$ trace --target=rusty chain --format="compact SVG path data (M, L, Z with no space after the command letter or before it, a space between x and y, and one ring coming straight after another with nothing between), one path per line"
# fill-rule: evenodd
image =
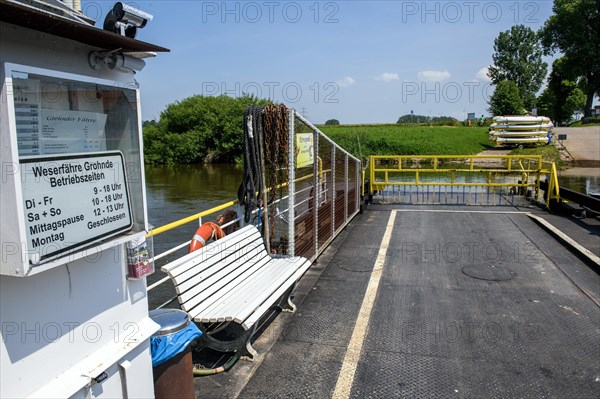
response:
M267 188L269 191L269 203L283 196L284 191L287 190L289 157L288 155L289 137L289 122L288 109L282 104L278 105L270 104L264 107L264 125L263 123L265 146L265 172L267 175ZM269 212L272 229L270 229L272 239L275 232L275 224L274 211Z

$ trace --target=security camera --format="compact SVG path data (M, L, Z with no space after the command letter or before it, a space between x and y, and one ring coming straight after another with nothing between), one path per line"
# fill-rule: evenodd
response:
M113 8L113 12L117 20L117 21L141 28L145 27L146 24L153 19L152 15L136 8L132 6L121 2L117 2Z
M91 68L95 70L100 70L101 68L106 67L111 70L118 70L124 72L133 72L140 71L145 67L146 63L141 57L146 57L150 54L142 53L123 54L122 52L116 50L114 51L93 51L88 54L88 62Z
M144 60L125 54L117 54L114 58L114 63L109 64L109 69L116 69L120 70L124 72L131 72L140 71L144 68L146 64Z
M105 18L103 29L114 32L131 38L135 38L138 28L142 28L146 26L147 23L153 19L152 15L127 4L121 2L117 2Z

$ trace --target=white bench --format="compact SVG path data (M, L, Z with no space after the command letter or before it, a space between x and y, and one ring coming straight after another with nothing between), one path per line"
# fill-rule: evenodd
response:
M266 251L262 237L257 228L253 226L247 226L219 240L211 243L196 251L182 257L163 266L161 270L169 275L174 283L180 305L200 327L203 331L207 346L223 351L239 351L251 360L257 355L251 344L252 337L256 331L259 319L275 306L285 311L294 312L296 308L291 301L290 296L296 283L312 264L307 259L300 257L272 258ZM219 330L228 323L238 323L245 331L236 341L224 342L210 337L211 331Z

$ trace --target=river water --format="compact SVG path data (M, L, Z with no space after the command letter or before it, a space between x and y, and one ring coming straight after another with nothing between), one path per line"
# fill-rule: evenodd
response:
M563 171L559 171L559 186L567 188L589 195L596 195L600 194L600 168L571 168Z
M149 223L154 226L161 226L230 201L236 198L238 188L243 178L243 169L232 165L224 164L217 165L149 166L145 167ZM583 193L590 194L600 193L600 168L572 168L559 173L559 179L560 185ZM184 227L154 237L154 253L158 254L190 239L198 227L197 223L190 223ZM165 283L150 294L150 309L154 308L174 294L171 284ZM165 276L159 270L164 261L158 261L157 266L157 272L148 278L150 284ZM166 257L168 261L186 253L187 248ZM206 220L216 220L213 216Z
M149 220L153 226L160 226L235 199L237 195L237 191L243 177L243 170L232 165L223 164L221 165L190 165L168 166L149 166L145 167Z
M238 188L242 180L243 170L232 165L225 164L221 165L188 165L166 166L145 166L149 224L153 226L161 226L225 203L236 198ZM182 227L159 235L153 238L154 253L159 254L186 241L190 240L198 226L198 223L190 223ZM175 294L171 283L165 283L151 292L149 297L151 310ZM185 248L156 262L156 273L148 277L148 285L165 276L160 270L161 265L186 253L188 248ZM216 214L205 220L214 222Z

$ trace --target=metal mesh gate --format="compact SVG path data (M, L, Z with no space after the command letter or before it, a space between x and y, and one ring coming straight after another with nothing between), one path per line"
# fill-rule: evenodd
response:
M289 220L294 220L289 225L289 237L294 237L288 253L309 258L313 261L340 231L359 211L360 178L361 162L329 139L316 127L292 109L290 115L290 153L295 155L290 158L289 173L290 177Z

